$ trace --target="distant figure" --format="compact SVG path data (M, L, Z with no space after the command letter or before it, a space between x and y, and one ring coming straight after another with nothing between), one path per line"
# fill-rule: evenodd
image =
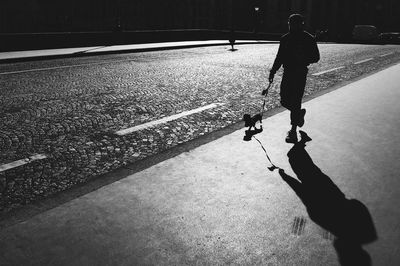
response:
M279 48L275 61L269 75L269 82L272 82L275 74L283 64L284 71L280 89L281 105L290 110L291 128L287 134L286 143L297 143L297 127L302 127L304 124L305 109L301 109L302 98L304 93L309 64L318 62L320 58L319 52L316 41L312 35L303 30L304 26L304 19L302 15L298 14L292 14L289 18L288 22L289 28L289 32L281 37Z
M229 40L229 42L231 46L231 51L235 51L234 47L235 41L235 34L234 30L231 30Z

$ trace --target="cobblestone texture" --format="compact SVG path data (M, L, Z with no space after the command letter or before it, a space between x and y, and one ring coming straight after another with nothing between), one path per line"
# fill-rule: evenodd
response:
M9 74L0 74L0 165L27 157L34 154L46 154L48 158L5 171L0 173L0 214L19 206L69 188L112 170L240 121L245 112L259 112L261 100L260 92L265 87L269 69L277 49L277 44L238 45L238 51L231 52L225 46L178 50L46 61L0 65L0 73L15 71L73 65L83 65L59 69L51 69ZM326 89L339 82L349 80L399 61L400 55L400 46L375 46L320 44L321 62L310 67L306 95ZM203 106L212 103L226 103L224 105L124 136L115 135L116 131ZM279 95L280 71L268 95L267 110L279 105ZM319 76L312 76L313 73L342 65L346 68ZM353 62L375 56L373 61L355 66ZM393 51L393 55L382 57L377 56Z

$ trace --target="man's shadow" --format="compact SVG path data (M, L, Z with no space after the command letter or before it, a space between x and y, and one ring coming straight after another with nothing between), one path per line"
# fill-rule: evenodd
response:
M331 179L318 168L313 162L310 156L305 149L305 143L311 140L305 132L300 132L302 137L300 142L296 143L288 153L289 162L298 179L296 179L286 174L283 169L278 170L281 176L295 192L304 204L311 220L335 236L334 245L341 265L371 265L371 259L369 255L361 246L374 241L377 239L377 234L370 214L366 206L356 199L347 199L342 191L333 183Z

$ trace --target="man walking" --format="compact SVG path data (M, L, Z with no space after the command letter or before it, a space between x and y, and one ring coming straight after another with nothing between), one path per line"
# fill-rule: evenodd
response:
M289 28L289 32L281 37L279 48L272 68L269 75L269 82L272 82L275 74L282 65L284 69L280 90L281 104L290 111L291 129L287 132L286 143L297 143L297 127L302 127L304 124L305 109L301 109L301 103L305 88L309 64L318 62L320 58L319 52L316 41L313 36L304 30L304 19L302 15L298 14L292 14L289 18L288 22Z

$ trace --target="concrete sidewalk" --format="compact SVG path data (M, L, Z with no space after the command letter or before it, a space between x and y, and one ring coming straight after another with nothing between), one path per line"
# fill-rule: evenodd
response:
M83 56L115 53L132 52L139 52L160 50L186 48L221 45L229 45L230 47L228 40L211 40L207 41L187 41L175 42L153 43L140 44L122 45L101 46L83 47L72 48L54 49L35 50L25 51L3 52L0 53L0 63L20 61L27 60L48 59ZM236 40L235 45L245 44L266 43L277 43L274 41L264 41L242 40Z
M267 170L268 163L262 150L255 140L243 142L243 129L158 164L20 223L4 229L0 232L1 265L216 265L226 264L247 265L339 265L338 256L333 245L334 236L313 222L301 200L276 171L272 172ZM400 198L400 141L398 134L400 127L400 75L400 64L372 75L304 103L307 110L306 123L303 129L314 139L306 145L306 150L316 164L349 199L357 199L367 207L372 217L378 236L377 240L363 247L372 259L373 265L400 265L400 212L398 205ZM288 127L289 113L285 111L264 119L264 131L257 136L265 146L275 164L294 177L286 153L294 146L283 142Z

